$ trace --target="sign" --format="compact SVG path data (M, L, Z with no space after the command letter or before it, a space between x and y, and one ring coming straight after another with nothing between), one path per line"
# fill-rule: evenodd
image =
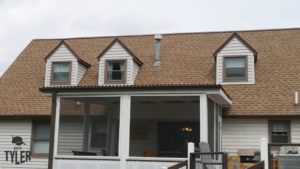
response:
M13 150L4 151L5 155L5 157L6 161L10 161L13 164L17 164L15 165L21 164L27 162L31 160L31 152L29 151L22 150L22 146L25 145L26 145L22 138L23 137L17 136L12 136L12 141L10 142L14 145Z

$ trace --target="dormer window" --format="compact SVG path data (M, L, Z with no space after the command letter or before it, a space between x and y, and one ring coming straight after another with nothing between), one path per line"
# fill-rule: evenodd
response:
M106 61L106 83L112 83L121 84L126 82L125 79L126 71L126 67L125 60L120 60L116 61Z
M255 64L257 60L257 51L253 48L243 39L236 33L234 33L217 49L214 55L216 62L216 84L228 85L251 84L255 84Z
M140 67L143 63L136 57L134 53L117 38L116 38L102 51L98 57L99 61L99 74L98 85L133 85L136 77L138 73Z
M91 65L80 58L63 39L45 58L46 63L45 72L45 81L44 85L47 87L52 86L75 86L79 84L79 83L86 71Z
M224 57L224 77L223 81L247 81L247 61L246 56L239 56L237 57Z
M52 71L53 69L51 83L53 85L66 85L70 84L71 74L71 62L55 62L53 63L52 64Z

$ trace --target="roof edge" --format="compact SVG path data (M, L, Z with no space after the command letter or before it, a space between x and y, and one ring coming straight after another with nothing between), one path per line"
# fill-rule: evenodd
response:
M221 33L229 33L240 32L238 33L247 32L254 32L271 31L275 31L296 30L300 30L300 27L289 27L285 28L275 28L249 29L244 29L237 30L239 29L233 30L229 30L221 31L215 30L217 31L208 31L198 32L194 31L188 32L182 32L158 33L154 33L136 34L118 35L112 35L94 36L88 36L76 37L58 38L48 38L42 39L44 38L37 38L32 40L36 40L38 41L49 40L65 40L84 39L105 38L109 38L126 37L130 37L149 36L154 36L155 34L170 35L190 34L202 34Z
M47 93L58 92L69 92L81 90L89 91L102 90L118 90L122 91L127 90L147 90L168 89L170 90L175 89L213 89L222 90L227 97L231 100L233 100L232 99L222 86L223 85L215 84L149 84L145 85L124 85L120 86L120 85L99 86L68 86L48 87L43 87L38 90L41 92Z

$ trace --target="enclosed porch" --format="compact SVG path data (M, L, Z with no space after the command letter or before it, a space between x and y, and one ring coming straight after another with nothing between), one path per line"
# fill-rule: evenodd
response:
M51 157L53 168L57 169L68 168L87 168L94 169L98 168L125 169L153 169L157 168L168 167L182 161L188 160L188 142L193 142L197 144L201 141L208 142L212 151L220 151L222 146L221 136L222 132L222 106L230 106L231 102L230 98L221 90L197 91L193 90L182 92L175 91L161 92L135 92L123 94L125 92L102 93L60 92L51 95L56 102L55 111L55 119L53 135L53 156Z

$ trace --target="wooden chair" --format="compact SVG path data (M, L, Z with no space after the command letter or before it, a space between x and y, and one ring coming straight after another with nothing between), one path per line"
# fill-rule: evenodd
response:
M200 142L199 146L200 152L196 154L199 154L201 159L201 163L203 164L203 168L206 169L218 169L217 165L218 166L222 166L223 169L227 169L227 154L223 152L211 152L210 148L208 143L204 142ZM219 154L220 156L221 154L221 158L217 158Z

